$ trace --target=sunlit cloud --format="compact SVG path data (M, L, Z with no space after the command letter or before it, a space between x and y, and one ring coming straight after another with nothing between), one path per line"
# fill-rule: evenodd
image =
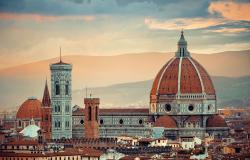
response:
M209 31L217 33L236 33L247 32L250 30L247 28L223 28L219 29L209 30Z
M250 46L250 44L248 43L242 42L244 43L229 43L223 44L223 47L222 46L221 44L213 44L209 46L211 47L204 46L200 47L202 46L197 46L191 50L191 52L196 53L213 53L224 52L225 50L223 48L227 48L226 52L227 51L231 51L244 50L249 50Z
M41 22L46 21L64 20L79 20L88 21L92 21L96 19L96 16L89 15L85 15L77 16L79 15L69 16L53 16L49 15L33 14L28 14L5 13L0 13L0 20L14 20L18 21L29 20Z
M212 2L209 7L208 10L208 11L213 14L216 13L222 14L220 15L226 19L231 20L243 20L250 21L250 13L249 15L250 7L250 3L239 3L231 1L215 1L217 2Z
M144 21L145 24L151 29L171 30L175 30L186 29L184 30L193 29L200 29L218 25L224 24L227 22L224 20L219 18L215 19L210 18L184 18L174 19L163 21L158 20L153 18L145 18Z

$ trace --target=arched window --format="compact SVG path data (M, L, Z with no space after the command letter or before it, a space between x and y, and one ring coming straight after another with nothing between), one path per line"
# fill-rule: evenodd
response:
M98 120L98 106L96 106L96 110L95 111L96 115L95 118L97 122Z
M91 115L92 113L90 105L88 108L88 119L90 122L92 118Z
M69 128L69 121L65 121L65 127L68 128Z
M46 113L45 120L48 121L48 115Z
M65 95L69 95L69 81L67 81L65 87Z
M58 81L55 82L55 86L56 92L55 90L56 94L56 95L60 95L60 86Z
M70 112L70 108L69 105L66 105L65 108L65 112Z
M20 120L19 120L18 124L19 122L19 126L20 128L22 124Z

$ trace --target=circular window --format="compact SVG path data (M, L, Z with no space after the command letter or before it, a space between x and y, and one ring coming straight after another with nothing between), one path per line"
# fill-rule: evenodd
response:
M171 110L171 105L169 104L165 104L165 110L168 112L172 111Z
M82 120L84 119L80 120L80 124L84 124L84 120Z
M194 106L193 105L189 105L189 108L188 106L189 111L193 111L194 110Z
M100 119L100 124L103 124L104 123L103 119Z
M120 124L123 124L123 120L121 118L119 121Z
M142 124L143 122L143 120L141 118L139 121L139 124Z

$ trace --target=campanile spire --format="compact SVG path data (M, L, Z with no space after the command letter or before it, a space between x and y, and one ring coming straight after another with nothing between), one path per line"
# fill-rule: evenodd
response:
M42 102L43 106L45 106L50 107L51 105L51 101L48 87L47 82L47 77L46 79L44 91Z

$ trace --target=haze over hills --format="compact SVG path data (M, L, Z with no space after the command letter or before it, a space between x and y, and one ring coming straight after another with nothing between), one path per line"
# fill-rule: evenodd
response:
M116 56L83 56L79 55L73 56L67 56L63 57L63 61L73 64L73 89L75 90L84 88L87 86L93 88L99 86L106 86L114 84L140 81L144 81L149 79L153 79L159 70L173 55L173 53L163 53L152 52L146 53L128 54ZM34 96L41 98L46 77L50 78L49 64L59 61L57 57L53 59L50 59L12 67L0 70L0 108L14 107L20 105L28 96ZM244 51L234 51L212 54L193 54L191 55L202 64L212 76L237 77L250 75L250 50ZM117 98L111 87L107 96L116 97L113 105L119 105L120 102L123 101L123 97ZM130 90L132 92L125 93L130 95L137 94L137 91ZM148 97L147 89L146 90L144 96ZM73 105L78 101L73 99ZM134 104L140 104L137 99ZM105 105L109 106L108 101ZM144 86L141 89L148 88ZM105 102L104 98L101 102ZM121 101L118 103L118 98ZM131 96L135 98L138 96ZM145 100L142 100L143 104Z
M144 107L149 105L149 96L153 80L144 81L129 83L118 84L105 87L100 87L92 88L91 91L89 89L88 93L92 92L91 93L101 98L101 102L102 106L106 107L110 107L114 106L119 107L129 106L138 107ZM237 107L246 106L250 105L250 75L245 77L234 78L224 77L212 77L213 82L215 86L217 95L217 100L218 107L228 106L229 107L233 107L231 106ZM81 106L83 105L83 97L85 97L85 90L75 90L73 93L73 98L75 103Z

